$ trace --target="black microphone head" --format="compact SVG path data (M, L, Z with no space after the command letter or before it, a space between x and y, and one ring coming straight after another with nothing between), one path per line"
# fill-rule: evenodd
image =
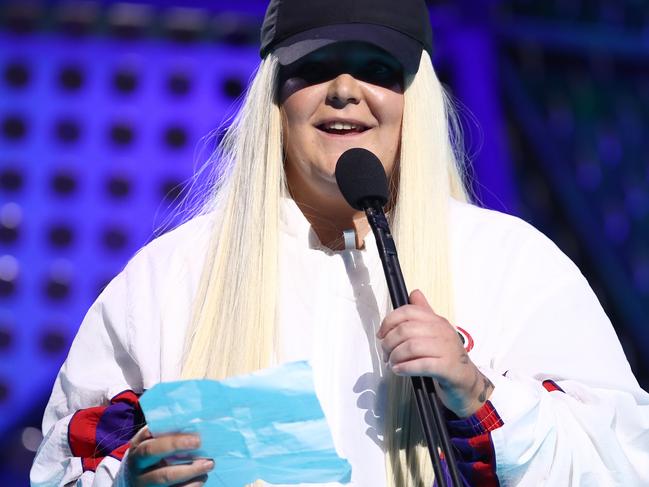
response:
M368 150L361 148L354 148L348 150L341 155L336 166L335 175L340 191L350 206L359 210L363 210L367 207L369 202L376 201L383 207L388 201L388 185L387 178L384 168L377 156Z

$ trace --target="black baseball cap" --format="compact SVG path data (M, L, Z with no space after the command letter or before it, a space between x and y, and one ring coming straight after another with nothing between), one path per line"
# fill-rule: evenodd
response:
M278 57L280 64L287 65L320 48L336 42L355 41L367 42L382 48L402 63L405 73L417 73L422 50L426 50L432 57L432 30L430 24L428 11L424 0L271 0L268 6L261 30L261 43L260 54L262 58L272 52Z

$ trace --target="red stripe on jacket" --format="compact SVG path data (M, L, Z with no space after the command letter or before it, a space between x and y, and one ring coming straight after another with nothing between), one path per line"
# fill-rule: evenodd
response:
M108 456L121 460L129 446L129 441L145 423L143 414L138 399L138 395L131 390L127 390L113 397L108 405L88 408L77 411L72 418L68 427L68 442L73 456L80 457L84 471L90 470L94 471L104 458Z

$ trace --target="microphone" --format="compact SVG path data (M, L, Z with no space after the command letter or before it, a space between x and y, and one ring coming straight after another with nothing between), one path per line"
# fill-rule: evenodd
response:
M363 210L375 201L382 207L388 202L388 184L386 175L382 165L377 156L370 151L362 148L354 148L348 150L341 155L336 165L335 174L336 180L343 196L352 207L359 210Z
M365 211L376 240L392 303L394 308L408 304L408 294L402 274L394 241L386 218L383 209L388 200L388 184L386 175L382 165L377 156L368 150L361 148L354 148L348 150L341 155L336 165L335 173L336 181L343 196L350 206L358 210Z
M341 155L336 164L335 175L338 186L347 203L355 209L364 211L374 234L393 306L397 308L409 303L409 297L399 262L396 247L383 208L388 200L388 183L384 168L377 156L370 151L362 148L354 148L348 150ZM437 397L432 379L413 376L411 378L422 427L435 473L435 479L440 487L447 487L447 477L453 486L462 487L449 437ZM450 479L442 469L439 449L443 452L450 474Z

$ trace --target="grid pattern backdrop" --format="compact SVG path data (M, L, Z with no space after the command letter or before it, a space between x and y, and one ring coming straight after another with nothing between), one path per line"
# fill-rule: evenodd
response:
M143 1L127 3L82 1L0 2L0 485L28 486L27 472L41 436L39 423L51 386L84 314L105 284L120 270L136 250L173 223L175 203L184 196L192 174L206 158L243 91L258 62L258 31L266 2L261 0L201 1ZM429 3L437 52L434 62L441 78L459 100L477 194L486 206L520 215L546 233L582 268L612 319L638 379L649 388L649 361L642 351L649 348L649 191L649 46L646 42L649 12L643 1L463 1Z

